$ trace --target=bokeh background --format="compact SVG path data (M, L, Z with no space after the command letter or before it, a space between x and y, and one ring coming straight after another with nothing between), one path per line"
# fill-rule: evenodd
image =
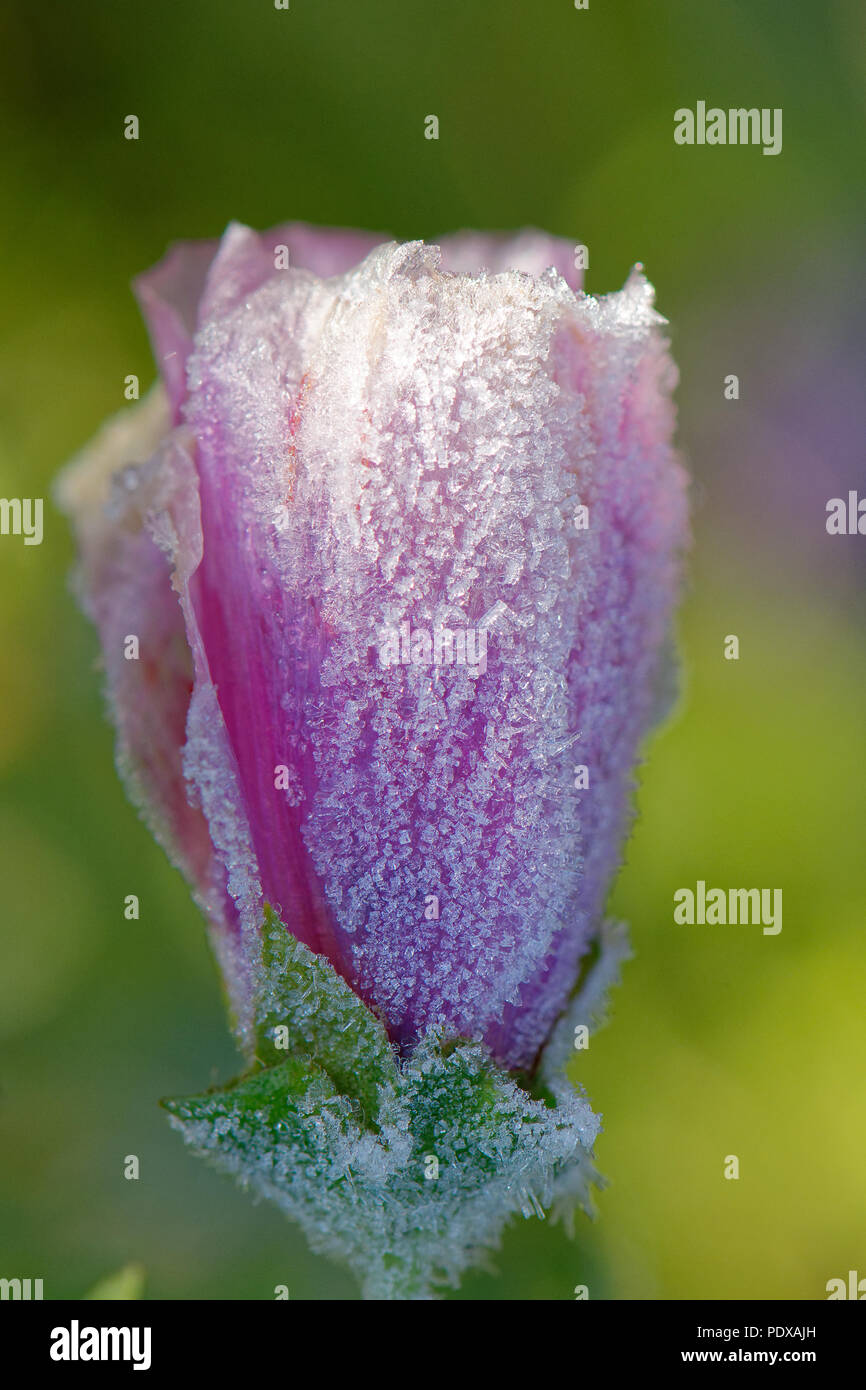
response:
M597 1158L610 1183L572 1241L547 1223L522 1222L509 1231L493 1273L471 1274L456 1298L569 1300L581 1282L595 1299L824 1298L827 1279L866 1268L864 721L864 537L827 537L826 499L865 485L862 169L866 29L860 0L593 1L585 13L562 0L293 0L285 13L266 0L161 0L37 7L18 0L0 18L3 226L0 262L0 496L48 496L56 470L122 402L125 375L151 382L153 363L128 283L176 238L217 236L231 218L262 228L286 219L367 227L412 239L459 228L539 226L590 246L589 291L617 289L639 259L655 284L680 367L680 444L694 474L694 551L681 624L683 695L673 720L646 751L634 834L611 907L632 924L634 948L611 1017L574 1069L605 1121ZM159 1096L198 1090L238 1069L201 923L184 886L127 804L113 769L113 737L103 713L95 638L67 592L73 550L63 519L48 507L42 547L0 537L0 868L2 927L0 982L0 1276L43 1277L46 1297L76 1297L131 1263L141 1266L145 1298L267 1299L284 1283L294 1299L354 1299L353 1280L307 1250L299 1233L188 1154L156 1105ZM752 928L673 927L672 892L696 882L783 887L784 930L775 938ZM697 103L784 108L784 149L675 147L673 110ZM141 920L124 921L123 897L140 895ZM740 375L740 401L724 400L723 376ZM141 140L123 140L123 117L140 116ZM140 1156L141 1180L123 1179L124 1155ZM723 638L739 635L740 661L723 660ZM739 1155L740 1181L723 1180L726 1154ZM422 138L429 113L440 117L439 142Z

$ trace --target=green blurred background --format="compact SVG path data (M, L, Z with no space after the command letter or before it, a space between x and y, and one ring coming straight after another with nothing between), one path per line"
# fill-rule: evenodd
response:
M268 0L30 5L20 2L0 18L3 219L0 495L47 497L57 468L122 402L126 374L152 380L153 363L128 283L176 238L216 236L232 218L260 228L291 218L428 238L455 228L539 226L590 246L589 291L617 289L639 259L655 284L680 367L680 443L695 477L694 557L682 618L683 700L643 768L638 820L611 908L631 923L635 950L606 1027L574 1069L605 1121L597 1158L608 1179L595 1223L580 1218L575 1241L535 1220L510 1229L492 1274L471 1274L457 1298L569 1300L580 1283L596 1298L824 1298L827 1279L866 1269L864 1046L864 551L866 539L826 536L825 501L863 483L864 275L861 260L864 13L859 1L595 0L581 13L568 1L293 0L285 13ZM0 537L0 874L3 921L0 985L0 1276L43 1277L46 1297L75 1297L132 1260L143 1266L147 1298L270 1298L279 1283L295 1298L356 1298L350 1276L308 1253L300 1233L189 1156L157 1107L158 1096L199 1090L238 1068L201 922L183 884L127 804L113 768L112 732L104 719L94 637L66 590L73 549L63 519L48 509L42 547ZM783 887L785 929L775 938L752 928L674 928L672 892L696 882ZM784 150L774 159L755 148L677 148L672 139L674 109L707 104L784 108ZM740 374L741 400L723 400L723 376ZM140 895L141 921L123 920L125 894ZM726 634L740 636L740 662L722 659ZM140 116L141 140L123 140L126 114ZM723 1180L726 1154L739 1155L740 1181ZM140 1181L123 1179L126 1154L141 1159ZM429 113L440 117L439 142L422 138Z

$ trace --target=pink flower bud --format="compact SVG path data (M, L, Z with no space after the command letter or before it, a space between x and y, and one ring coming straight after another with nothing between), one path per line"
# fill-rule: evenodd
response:
M636 269L622 291L596 300L580 291L571 247L531 231L510 239L461 234L436 247L291 225L260 236L233 224L218 245L179 245L137 285L165 387L109 424L62 481L61 496L79 529L84 600L101 633L122 773L153 829L192 882L209 918L242 1035L246 1038L264 906L271 903L291 933L330 962L406 1048L431 1028L485 1042L506 1067L530 1069L574 987L581 960L593 942L628 827L636 757L654 713L686 529L685 476L672 450L674 372L649 284ZM126 635L139 636L139 660L123 655Z

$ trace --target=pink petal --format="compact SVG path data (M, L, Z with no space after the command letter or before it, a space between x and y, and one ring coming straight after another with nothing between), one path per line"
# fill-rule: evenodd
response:
M575 243L532 229L517 234L494 234L465 231L443 237L439 243L442 253L442 269L452 272L476 274L483 269L494 274L510 270L517 270L537 277L551 267L561 275L574 291L582 287L583 271L575 266Z

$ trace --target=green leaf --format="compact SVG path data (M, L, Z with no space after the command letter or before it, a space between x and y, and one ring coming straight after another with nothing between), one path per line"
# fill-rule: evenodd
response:
M333 1079L338 1089L358 1102L367 1125L376 1125L379 1086L396 1079L396 1063L385 1029L324 958L313 953L292 937L270 907L266 907L262 938L261 969L256 983L255 1056L258 1065L271 1066L282 1062L289 1052L315 1058Z
M565 1085L550 1104L533 1096L501 1069L481 1045L428 1032L405 1061L398 1062L380 1023L325 961L291 938L273 914L267 914L257 1006L258 1040L254 1069L231 1085L192 1098L162 1102L191 1147L301 1224L313 1249L347 1261L360 1278L366 1296L376 1298L429 1298L440 1283L455 1283L460 1272L500 1239L505 1223L515 1214L540 1215L550 1204L567 1214L576 1204L587 1206L594 1175L590 1152L599 1124L584 1097ZM274 1029L281 1024L288 1030L289 1053L276 1047Z

